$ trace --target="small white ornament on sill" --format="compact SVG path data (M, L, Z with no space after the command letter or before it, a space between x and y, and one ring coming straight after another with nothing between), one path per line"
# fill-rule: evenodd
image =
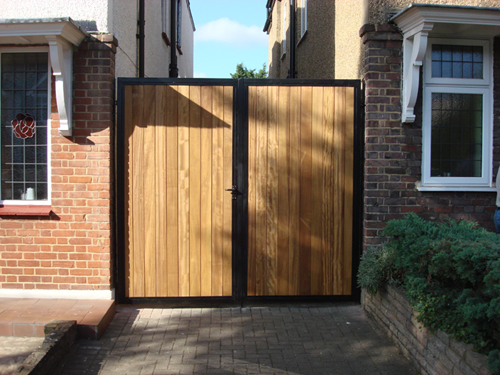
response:
M28 188L26 194L26 199L29 200L34 200L34 189L32 188Z

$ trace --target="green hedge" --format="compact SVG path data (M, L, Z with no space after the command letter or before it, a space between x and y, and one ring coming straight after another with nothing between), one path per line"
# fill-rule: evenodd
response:
M399 283L405 290L410 303L419 314L419 320L433 331L439 329L452 335L458 340L474 345L475 350L489 355L489 370L495 374L500 374L500 279L500 236L477 227L474 223L463 221L452 221L442 224L426 221L413 214L409 214L402 220L389 221L383 233L391 239L379 250L369 250L363 255L358 272L358 284L373 295L384 283Z

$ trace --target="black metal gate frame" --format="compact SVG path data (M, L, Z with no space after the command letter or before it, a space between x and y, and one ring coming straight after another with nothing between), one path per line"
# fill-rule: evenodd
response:
M314 80L292 79L207 79L117 78L117 123L115 135L115 194L114 221L113 284L115 288L115 298L117 303L138 304L159 304L172 307L203 306L237 306L261 304L292 303L359 302L361 293L356 278L362 247L363 224L362 220L364 171L364 89L360 80ZM232 297L183 297L131 298L125 296L125 243L124 239L125 225L125 175L124 171L125 161L125 85L180 85L203 86L233 86L233 186L237 188L237 199L232 199ZM347 296L269 296L261 297L247 296L248 237L248 86L319 86L354 87L354 139L353 190L352 277L352 294Z

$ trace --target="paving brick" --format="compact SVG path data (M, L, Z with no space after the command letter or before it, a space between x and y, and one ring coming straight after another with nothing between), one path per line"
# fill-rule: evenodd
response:
M249 374L356 374L365 373L390 375L400 373L410 375L417 374L407 360L403 358L389 340L377 331L359 305L346 304L337 306L307 307L268 307L217 309L143 309L119 308L116 317L98 344L91 344L87 341L77 341L70 353L55 371L53 375L70 374L71 366L86 363L86 368L100 369L99 374L131 373L138 374L217 374L226 373ZM79 374L91 374L85 370Z

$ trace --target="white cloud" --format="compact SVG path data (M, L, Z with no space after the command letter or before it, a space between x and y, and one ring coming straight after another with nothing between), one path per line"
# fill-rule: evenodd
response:
M204 72L194 72L194 73L193 77L196 78L207 78L207 74Z
M268 42L267 34L263 32L261 27L255 25L249 26L243 25L227 18L221 18L215 21L211 21L198 27L195 33L195 42L200 42L211 41L220 42L243 48L250 48L254 47L267 46Z

